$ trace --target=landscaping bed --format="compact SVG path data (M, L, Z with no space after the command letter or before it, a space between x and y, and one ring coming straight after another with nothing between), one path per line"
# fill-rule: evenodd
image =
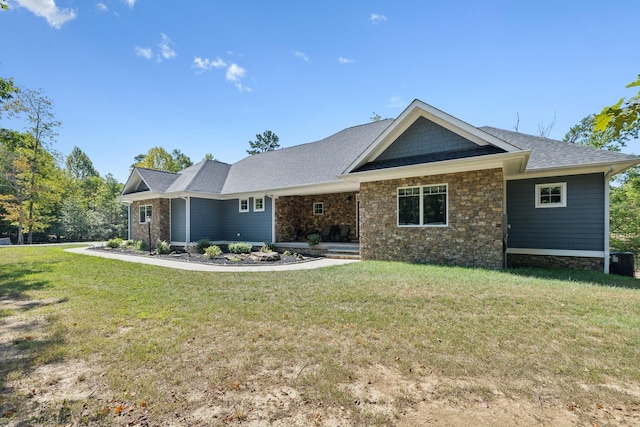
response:
M220 254L216 256L209 256L205 253L200 253L194 249L190 250L172 247L168 253L160 253L156 250L149 251L141 250L133 244L129 246L110 247L108 246L96 246L89 248L92 250L136 256L162 258L178 261L217 265L227 265L232 266L245 265L249 266L264 265L283 265L306 262L319 258L288 251L280 252L276 250L262 250L252 251L248 253L234 253L228 251L228 245L222 245Z

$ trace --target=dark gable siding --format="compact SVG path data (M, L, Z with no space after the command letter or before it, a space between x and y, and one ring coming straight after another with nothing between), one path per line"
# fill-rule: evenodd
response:
M263 242L272 240L272 201L270 197L265 197L265 211L261 212L253 212L253 198L249 198L249 212L239 213L239 199L223 201L221 211L224 227L220 230L221 234L220 240L234 241Z
M598 174L578 175L511 181L507 181L507 211L509 228L508 247L515 248L602 251L604 247L604 200L605 194L603 173ZM567 182L567 206L563 208L535 208L535 184Z
M171 199L171 241L178 242L186 242L186 200L182 199Z
M196 242L201 239L220 240L219 236L222 228L221 215L222 206L224 202L210 199L191 198L190 212L191 220L191 242Z
M438 125L423 117L420 117L379 156L376 161L395 159L450 151L454 151L471 149L479 147L478 145Z

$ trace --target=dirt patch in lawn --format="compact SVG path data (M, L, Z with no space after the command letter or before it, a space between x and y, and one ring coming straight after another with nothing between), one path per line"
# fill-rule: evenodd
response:
M603 406L596 402L590 407L580 407L555 398L552 391L542 391L533 399L510 395L503 391L501 385L487 378L441 378L422 366L414 367L421 375L406 376L399 369L379 364L367 366L354 373L353 381L340 387L354 399L347 407L330 402L308 401L298 379L317 373L317 366L271 363L251 376L233 384L186 385L187 393L176 392L169 377L160 386L163 395L184 402L182 411L165 412L154 402L144 402L132 391L111 389L107 377L118 373L118 366L104 366L100 360L69 360L65 358L48 362L38 361L40 348L37 344L51 339L47 318L30 312L34 308L61 302L0 299L2 314L0 318L0 424L11 426L33 425L98 426L108 425L131 426L207 426L211 425L276 426L331 426L364 425L411 426L419 425L444 426L472 425L479 426L510 425L543 426L625 426L640 425L640 404L633 406ZM640 387L636 384L603 384L640 402Z

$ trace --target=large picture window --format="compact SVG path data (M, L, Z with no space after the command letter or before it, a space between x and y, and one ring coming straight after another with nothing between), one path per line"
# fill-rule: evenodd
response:
M402 188L398 189L398 226L447 226L447 184Z
M566 207L566 181L561 183L543 184L539 184L535 186L536 196L535 207L538 208Z
M139 207L139 224L146 223L148 216L150 220L152 216L152 205L144 205Z

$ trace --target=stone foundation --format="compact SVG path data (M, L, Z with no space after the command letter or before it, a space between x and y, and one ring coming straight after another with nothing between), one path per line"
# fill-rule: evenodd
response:
M356 192L351 193L341 193L306 196L292 196L280 197L276 199L275 224L276 242L301 241L306 241L309 234L321 232L325 226L350 226L350 231L347 241L357 241L356 218ZM313 208L315 202L323 202L324 214L314 215Z
M360 191L360 246L362 259L400 261L499 269L503 267L503 231L502 224L504 204L504 183L501 169L486 170L362 183ZM448 184L448 225L443 227L398 227L397 222L397 189L402 187L432 185Z
M157 240L162 240L170 242L170 199L148 199L150 200L137 201L133 203L132 213L133 217L133 240L144 240L146 243L149 239L149 229L146 223L139 224L139 207L145 205L152 205L151 238L151 246L155 249Z
M509 268L514 267L529 267L552 268L562 268L580 270L585 270L597 272L604 272L604 258L588 257L554 256L544 255L512 254L507 254L507 265Z

